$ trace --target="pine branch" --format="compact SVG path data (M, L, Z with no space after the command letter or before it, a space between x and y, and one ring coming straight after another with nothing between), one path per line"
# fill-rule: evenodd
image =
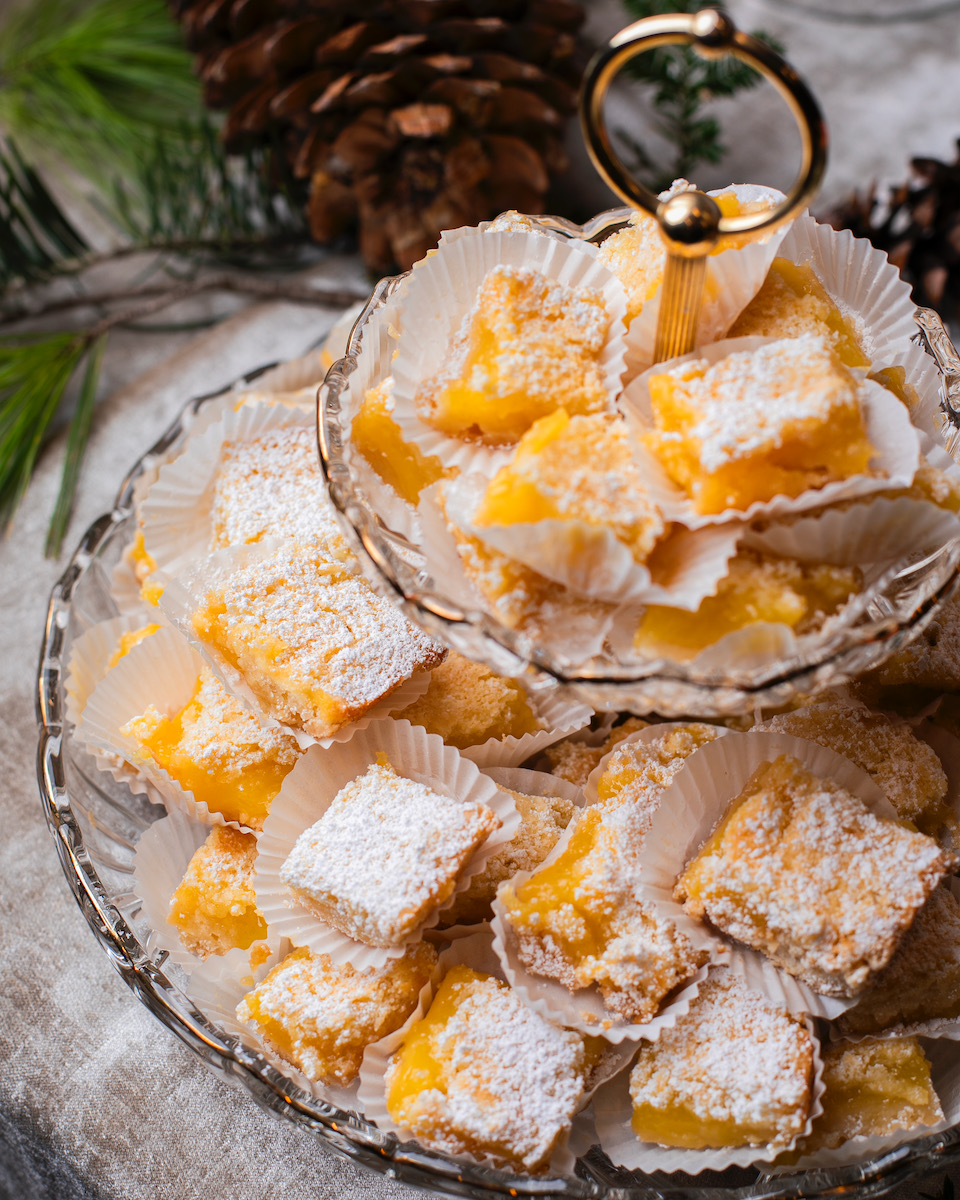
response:
M144 131L175 130L179 122L200 112L199 85L192 75L190 59L161 0L32 0L17 7L4 23L0 40L0 127L20 141L32 155L53 153L79 167L93 179L101 179L119 164L134 165L143 151Z
M690 176L700 163L719 163L727 152L718 120L702 114L703 105L713 98L728 98L759 83L762 79L750 66L730 57L716 60L702 59L691 48L675 46L656 49L635 59L627 69L633 78L654 88L652 100L656 129L672 147L672 158L666 163L657 160L632 132L618 131L633 154L632 169L655 191L661 191L677 178ZM624 0L624 4L633 19L679 11L694 12L702 7L701 0ZM753 35L781 54L784 48L767 34L756 30Z
M104 334L94 342L87 356L87 366L81 391L70 427L60 488L48 531L45 549L46 557L55 557L59 555L73 506L83 457L90 434L102 359L107 338Z

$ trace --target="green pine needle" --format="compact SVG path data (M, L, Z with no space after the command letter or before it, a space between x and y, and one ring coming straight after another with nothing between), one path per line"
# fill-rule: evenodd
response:
M6 525L12 517L30 481L41 447L59 408L66 386L86 352L86 339L71 333L0 339L0 520Z
M719 123L712 117L702 115L702 105L713 98L728 98L759 83L762 79L750 66L730 57L716 60L703 59L688 47L673 46L654 50L635 59L627 69L634 78L654 87L655 127L673 149L670 163L658 162L631 132L621 130L621 136L634 155L633 167L654 191L661 191L677 178L690 176L698 164L720 162L726 152ZM701 0L624 0L624 5L634 19L674 12L696 12L703 6ZM753 34L780 54L784 49L774 39L759 30Z
M83 457L90 434L103 354L107 337L101 336L89 350L82 388L70 427L60 488L48 532L45 550L47 557L55 557L59 555L73 506Z
M181 120L201 112L199 85L191 73L190 57L181 44L178 30L160 0L31 0L13 12L0 32L0 125L29 149L31 156L52 151L81 168L93 178L102 178L110 165L136 163L145 130L174 129Z

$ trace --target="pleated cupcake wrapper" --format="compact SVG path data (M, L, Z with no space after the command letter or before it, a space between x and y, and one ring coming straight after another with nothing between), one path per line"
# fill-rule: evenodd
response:
M933 749L940 761L947 778L947 793L945 801L960 822L960 741L949 731L931 719L926 718L913 725L913 733ZM952 838L943 839L951 849L960 850L960 845L956 845L958 836L954 834Z
M508 210L491 220L482 222L476 226L464 226L442 232L438 244L444 246L481 234L502 233L522 233L550 237L566 244L571 240L568 236L541 223L537 217L523 214L515 210ZM578 240L574 243L580 251L593 257L597 254L597 246L587 241Z
M91 693L110 668L110 659L118 649L122 636L136 631L151 623L138 614L128 613L99 623L88 629L75 640L71 649L67 678L65 682L66 701L65 708L67 720L76 727Z
M863 1033L842 1031L834 1025L829 1025L829 1041L834 1042L856 1043L870 1039L888 1040L916 1036L928 1039L947 1039L953 1041L960 1041L960 1017L954 1018L938 1018L891 1025L879 1031ZM960 902L960 880L956 876L952 876L940 885L947 887L955 898Z
M257 403L228 410L202 434L191 438L180 456L162 468L141 507L145 547L157 563L157 569L167 575L175 575L185 567L209 554L213 545L212 514L215 484L224 446L229 443L251 442L269 433L286 428L312 428L316 417L305 410Z
M643 433L654 428L648 383L651 376L698 358L714 364L735 353L752 352L777 339L752 337L723 340L649 369L627 386L620 404L640 443L635 451L638 462L642 463L648 493L666 517L693 529L734 520L748 521L756 517L791 514L880 491L910 486L920 459L919 435L905 406L892 393L871 379L860 382L859 395L866 432L875 453L870 465L877 475L856 475L807 490L792 498L781 493L768 500L752 502L745 510L730 509L710 514L699 514L683 489L674 483L654 453L641 444Z
M131 616L139 620L140 624L148 623L152 620L159 620L159 609L144 601L141 594L141 586L136 577L133 565L132 544L124 550L111 572L109 589L111 597L120 615Z
M923 1049L931 1063L931 1079L941 1104L944 1120L932 1126L920 1126L896 1131L885 1136L859 1137L852 1138L835 1149L822 1149L800 1158L796 1163L779 1165L765 1169L767 1174L774 1177L788 1175L803 1170L839 1168L877 1157L907 1142L949 1129L960 1122L960 1046L950 1041L928 1041L924 1038Z
M705 290L697 331L697 346L704 346L721 338L760 289L772 262L781 250L787 227L781 227L758 240L708 256ZM645 302L642 310L628 326L627 343L628 379L645 370L654 362L654 350L662 293L662 283L654 296ZM707 193L716 196L734 191L741 202L768 200L775 204L784 198L782 193L774 189L752 185L736 185Z
M490 778L500 788L506 788L528 796L547 797L558 797L569 800L578 808L584 807L585 797L583 791L574 784L560 777L545 772L512 766L494 766L480 765L481 772Z
M941 393L942 377L935 361L919 342L912 340L889 366L903 366L907 390L912 389L916 394L916 400L909 405L912 421L916 427L926 434L938 445L942 445L941 429L942 423ZM918 331L914 322L914 335Z
M689 937L693 931L712 942L716 954L729 959L731 946L727 939L709 931L705 923L687 914L673 895L676 880L714 830L732 802L759 766L788 754L817 777L832 780L861 800L876 816L896 820L897 814L872 778L846 758L812 742L781 733L753 732L745 734L732 733L705 745L690 756L664 792L639 855L641 865L640 892L643 899L656 906L658 912ZM791 1011L831 1019L855 1004L857 1000L823 995L779 968L775 968L783 990L782 1001ZM738 944L734 947L747 961L759 953Z
M426 560L426 568L433 580L437 591L469 611L484 612L507 624L467 575L438 501L444 486L442 481L421 493L419 512L423 534L422 546ZM615 614L612 606L599 605L596 614L585 620L582 604L572 597L567 603L562 596L558 596L550 627L538 632L538 640L550 653L571 666L579 665L600 652L614 621Z
M735 553L740 530L738 524L713 525L694 532L684 530L662 539L666 559L652 570L649 564L638 562L628 546L618 538L612 528L578 520L546 519L534 522L480 526L473 521L490 481L474 473L449 482L445 489L448 515L460 528L510 558L516 560L579 595L609 603L655 603L695 610L706 595L714 594L721 579L728 573L728 562Z
M392 370L394 381L394 417L406 440L415 443L424 454L437 456L445 467L490 474L508 459L511 451L446 434L423 421L414 401L421 385L439 373L446 363L450 345L475 303L481 284L489 272L498 265L530 268L568 287L597 289L602 291L610 322L599 362L611 412L625 368L624 320L627 300L620 280L578 242L558 239L527 231L473 231L442 243L436 253L417 263L403 293L402 332Z
M425 930L437 926L443 912L518 831L520 819L512 796L502 791L473 764L436 736L404 720L385 720L356 733L350 742L308 751L285 778L259 838L255 882L258 905L271 930L316 953L327 953L336 963L351 963L355 968L378 967L403 954L406 946L420 939ZM370 946L357 941L322 922L299 903L281 877L281 870L299 836L321 819L342 787L364 774L383 752L396 772L462 802L477 801L492 809L503 823L476 850L460 873L454 893L399 945L386 948Z
M584 792L587 805L595 804L599 799L598 788L600 779L607 769L614 754L622 748L635 743L649 744L665 734L675 730L689 727L692 721L676 721L652 724L629 735L622 739L609 751L603 756L587 778ZM717 726L717 737L725 736L732 731L722 726Z
M231 577L243 567L266 560L283 547L276 539L264 539L256 544L225 548L191 564L180 576L166 584L160 603L161 611L199 653L227 690L245 706L265 727L280 729L294 737L302 750L315 744L324 747L347 741L358 731L410 705L425 693L429 685L429 671L419 671L401 683L356 720L345 725L327 737L317 738L300 728L281 721L268 710L263 699L250 688L240 671L224 657L216 647L202 640L193 628L193 617L211 592L220 591L228 595Z
M119 756L142 779L156 789L169 811L177 811L207 826L224 825L240 830L247 828L211 810L206 802L200 802L164 769L158 766L148 751L133 738L124 736L120 730L131 718L143 714L151 704L164 716L173 717L189 703L195 692L203 661L175 629L165 628L138 644L103 677L91 693L75 734L100 761L104 753ZM114 773L115 778L127 782L125 777Z
M960 517L930 502L906 497L876 497L846 507L829 509L785 523L754 522L742 538L744 546L766 553L810 563L865 567L869 564L886 564L931 551L960 536Z
M403 1141L416 1140L409 1129L395 1124L387 1108L386 1097L386 1075L392 1058L402 1045L410 1030L429 1010L436 988L432 983L421 996L421 1004L401 1029L366 1048L361 1069L358 1096L366 1119L375 1123L381 1131L393 1133ZM469 936L458 938L439 956L436 986L453 966L462 965L504 981L505 977L493 948L490 930L485 927ZM548 1167L550 1174L572 1174L576 1163L576 1156L569 1147L570 1130L558 1140ZM492 1156L457 1155L444 1152L456 1161L503 1169ZM583 1104L587 1103L591 1095L585 1094ZM602 1078L593 1086L599 1088Z
M802 1132L785 1147L748 1146L704 1149L688 1149L641 1142L632 1129L633 1104L630 1094L630 1070L625 1070L598 1092L593 1103L596 1137L601 1147L614 1163L632 1170L674 1172L696 1175L706 1170L722 1171L730 1167L742 1167L771 1162L779 1155L793 1149L800 1137L809 1134L815 1118L823 1112L823 1066L813 1021L807 1016L803 1019L813 1045L813 1074L810 1112ZM774 1004L778 1003L776 996L767 996ZM753 988L764 994L761 988Z
M862 337L864 351L871 360L871 370L877 370L899 363L908 350L911 338L917 333L911 290L884 252L874 247L869 240L855 238L849 230L838 231L805 215L793 222L778 252L793 262L809 264L844 315L852 317Z
M142 904L141 914L151 929L149 948L168 952L168 959L192 977L205 966L204 960L187 949L180 940L177 930L168 920L173 893L180 884L194 854L210 834L212 825L192 818L181 810L172 810L166 817L152 824L138 841L133 864L133 891ZM223 955L211 955L208 960L207 974L214 977L221 971L245 971L250 974L250 950L235 948ZM280 939L267 939L276 946Z
M235 961L213 964L210 958L199 964L189 982L188 992L192 1001L225 1032L262 1054L272 1066L297 1086L318 1100L333 1104L348 1111L358 1112L357 1080L347 1087L325 1085L310 1078L270 1047L255 1027L245 1025L236 1017L236 1010L243 997L286 957L290 950L289 943L283 942L255 972L251 973L249 963Z
M568 699L555 686L528 693L527 700L535 716L542 722L543 729L518 736L508 735L502 738L492 737L482 744L460 749L461 754L475 763L486 772L488 768L510 768L517 767L535 754L588 724L593 710L581 702Z

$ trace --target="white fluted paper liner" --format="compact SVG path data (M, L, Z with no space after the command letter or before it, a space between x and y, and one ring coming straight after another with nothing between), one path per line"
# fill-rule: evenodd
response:
M413 1140L414 1136L411 1131L394 1123L387 1108L386 1099L386 1075L392 1056L401 1046L410 1029L428 1011L436 989L432 985L422 1000L422 1004L401 1029L367 1048L361 1069L358 1095L365 1117L384 1132L394 1133L403 1141ZM504 980L504 974L492 946L490 930L485 928L467 937L458 938L440 955L437 976L439 981L455 965L465 965L477 971ZM558 1141L548 1167L551 1173L573 1173L576 1157L569 1147L570 1131ZM593 1091L624 1065L618 1058L614 1061L605 1061L604 1069L589 1080L583 1103L587 1103ZM503 1169L492 1156L448 1155L456 1160Z
M906 497L879 497L840 508L829 509L786 523L755 522L743 535L743 544L756 550L804 562L843 565L887 564L907 556L928 553L960 535L960 517L930 502Z
M549 579L582 596L616 604L632 602L664 604L695 610L706 595L714 594L720 581L728 572L729 559L735 554L740 530L736 523L709 526L696 531L682 530L663 539L665 558L661 565L658 554L653 570L648 562L638 563L628 545L619 539L612 528L579 520L545 519L540 521L477 526L473 518L486 492L489 480L474 473L446 483L445 492L448 516L461 529Z
M897 814L872 778L849 760L818 744L786 734L757 731L744 734L732 732L703 746L690 756L664 792L639 855L641 866L640 894L689 937L693 931L709 938L720 955L729 952L728 940L707 930L706 924L688 915L673 895L676 879L706 840L759 765L789 754L817 777L833 780L863 802L877 816L897 820ZM821 995L777 967L787 1005L793 1011L831 1019L854 1004L856 1000ZM742 953L753 954L747 947Z
M856 475L807 490L792 498L781 493L765 501L755 501L743 510L727 509L719 513L699 514L684 490L671 479L655 455L640 443L635 455L642 465L649 494L664 514L692 529L733 520L747 521L759 516L791 514L880 491L910 486L916 472L920 455L919 433L911 423L909 411L891 392L868 378L860 383L859 396L867 436L876 453L869 464L874 475ZM621 397L621 407L640 440L644 431L654 428L648 382L650 377L688 361L702 359L713 365L734 353L755 351L777 339L752 337L729 339L702 347L693 353L655 365L630 383Z
M179 457L161 469L142 506L142 523L145 547L157 563L157 569L168 575L175 575L190 563L207 555L212 549L212 513L215 483L223 448L228 443L249 442L282 428L312 428L316 417L305 410L256 403L229 410L201 434L190 439Z
M419 512L423 534L422 546L426 560L426 567L435 582L438 591L469 611L489 613L506 624L503 618L467 576L454 539L437 502L438 490L444 486L443 481L425 490L421 496ZM536 631L537 642L570 665L578 665L600 652L614 621L615 608L602 602L591 602L560 591L552 606L549 624L545 623Z
M465 226L443 231L438 243L445 246L480 233L519 232L551 237L564 242L571 240L566 233L550 228L540 222L539 218L521 213L515 210L507 210L491 220L482 222L477 226ZM578 249L592 256L596 256L598 246L586 241L577 241Z
M704 296L697 331L697 346L705 346L721 338L761 287L771 264L780 251L788 228L783 226L750 243L708 256ZM662 284L630 324L626 337L629 374L631 378L654 363L654 350L662 293ZM742 204L762 200L775 204L784 199L783 194L775 189L752 185L735 185L706 193L714 197L734 191Z
M461 754L475 763L486 772L488 768L514 768L551 744L579 730L590 721L593 710L581 702L568 699L556 686L528 692L527 699L531 709L543 726L535 732L518 736L508 735L502 738L492 737L482 744L460 749Z
M941 399L940 392L942 377L935 361L920 342L911 340L903 351L888 366L901 366L904 370L904 381L908 396L908 406L913 424L937 443L941 445ZM914 325L915 335L918 328Z
M678 1172L695 1175L705 1170L721 1171L734 1166L744 1167L761 1163L769 1163L782 1153L794 1147L798 1139L794 1138L787 1147L744 1146L698 1150L663 1146L641 1142L632 1129L633 1105L629 1090L630 1070L625 1070L595 1094L593 1105L596 1135L601 1147L614 1163L632 1170ZM818 1041L810 1018L806 1017L804 1022L813 1043L813 1073L810 1114L800 1137L809 1133L815 1117L822 1113L823 1070Z
M192 819L207 825L226 825L238 829L247 829L235 821L227 821L221 813L211 811L206 802L200 802L154 760L135 738L124 736L120 729L133 717L142 715L151 704L164 716L172 717L182 710L193 697L204 661L176 630L168 627L139 643L104 676L91 693L75 735L97 756L117 756L160 794L168 811L177 810ZM113 773L115 778L128 782L127 776Z
M474 230L442 243L437 252L416 265L404 290L401 338L393 365L395 418L406 440L416 443L424 454L438 456L445 467L490 474L507 460L510 451L473 442L441 432L421 420L414 401L420 386L443 368L451 343L474 304L479 288L489 271L499 265L531 268L568 287L600 289L611 321L599 362L611 410L625 369L624 319L627 302L621 281L577 241L565 241L531 232Z
M138 841L133 864L133 891L142 903L142 915L152 929L147 948L167 951L170 960L191 977L202 965L203 960L186 949L181 942L176 929L168 920L172 895L181 882L193 855L211 833L211 825L200 821L179 810L171 810L166 817L152 824ZM241 968L250 973L249 950L235 948L223 955L211 955L213 972Z
M71 649L68 671L65 683L66 700L65 709L67 720L76 727L91 693L110 668L110 660L118 648L123 635L142 629L146 625L159 622L151 622L140 614L128 613L100 622L88 629L75 640Z
M425 930L437 926L442 912L486 865L490 858L514 838L520 824L513 797L502 791L472 763L438 737L404 720L385 720L357 732L349 742L308 750L285 779L259 837L255 882L258 905L271 930L314 952L328 954L337 963L349 962L357 969L381 965L404 953L406 945L421 938ZM382 752L398 773L462 802L477 801L492 809L503 823L476 850L459 875L454 892L402 945L386 948L364 945L328 926L300 905L281 878L281 870L300 834L320 820L341 788L363 774Z
M111 598L120 614L138 618L141 624L160 619L156 614L151 618L150 613L159 614L159 609L148 604L141 596L141 587L134 570L132 555L132 541L125 549L111 572L109 588Z
M190 978L188 991L191 999L205 1014L228 1034L255 1048L277 1070L313 1097L349 1111L358 1111L357 1080L348 1087L326 1085L312 1080L291 1063L275 1052L262 1038L256 1028L244 1024L236 1017L236 1009L243 997L285 958L290 949L288 942L283 944L252 974L249 965L238 961L222 964L218 970L211 970L211 958L200 964Z
M781 1176L804 1170L838 1168L876 1157L906 1142L925 1137L950 1128L960 1122L960 1047L956 1042L923 1040L922 1047L931 1064L931 1081L941 1104L944 1120L932 1126L920 1126L899 1130L885 1136L860 1137L852 1138L835 1149L823 1149L802 1157L795 1163L778 1165L767 1170L769 1176Z
M229 594L230 577L243 567L266 559L281 547L275 539L263 539L260 543L225 548L190 564L181 575L166 584L160 603L161 611L199 653L223 684L264 726L282 729L294 737L301 749L317 744L324 747L349 740L356 732L403 709L424 694L429 685L429 671L417 671L374 705L360 718L342 727L330 736L318 739L300 728L285 724L266 711L263 700L249 687L240 671L223 656L216 647L199 639L191 620L211 591L221 590Z
M480 765L481 772L491 778L499 788L506 788L530 796L560 797L569 800L578 808L583 807L585 803L584 792L574 784L560 777L545 772L510 766L492 766Z
M657 722L637 731L620 740L612 749L603 756L588 777L584 790L587 804L594 804L599 800L598 790L599 780L606 770L613 755L624 747L637 742L647 744L674 730L686 728L697 722L691 721ZM717 726L717 737L723 737L732 731L724 726Z
M960 741L948 730L931 719L924 719L915 725L912 732L934 750L940 761L947 779L947 791L945 802L960 823ZM957 843L960 838L960 832L953 830L940 839L952 849L960 849Z
M874 371L901 361L918 329L914 320L915 305L911 297L911 289L885 254L866 239L856 239L849 230L836 230L805 214L793 223L780 248L780 255L796 263L808 263L845 316L852 318Z

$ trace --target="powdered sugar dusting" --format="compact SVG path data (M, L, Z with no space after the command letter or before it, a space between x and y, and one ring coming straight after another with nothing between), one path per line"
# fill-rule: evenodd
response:
M281 878L311 911L348 936L373 946L399 946L453 891L457 877L474 851L501 822L483 803L454 800L415 781L398 775L388 764L372 764L364 774L340 790L321 819L301 835L281 869Z
M813 1055L812 1037L798 1019L772 1005L725 968L714 969L686 1014L679 1017L673 1027L663 1030L657 1043L642 1045L630 1078L630 1091L635 1105L662 1110L680 1106L703 1121L729 1122L754 1128L744 1137L744 1144L787 1145L804 1130L810 1108Z

